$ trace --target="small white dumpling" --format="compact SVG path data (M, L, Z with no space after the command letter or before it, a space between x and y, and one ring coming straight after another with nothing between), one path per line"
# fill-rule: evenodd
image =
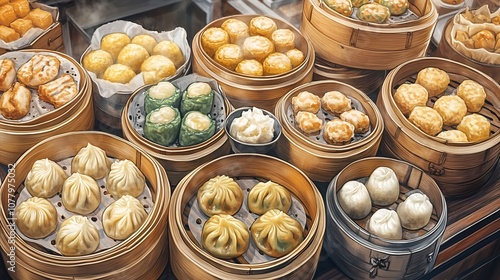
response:
M78 173L74 173L66 179L63 186L61 199L65 208L70 211L78 214L85 215L90 213L97 209L101 201L101 193L97 182L90 176Z
M131 235L143 224L147 217L147 214L143 206L139 200L129 195L125 195L108 206L103 213L102 220L104 230L107 236L116 240L123 240L127 238Z
M398 205L397 210L401 223L404 228L412 230L416 230L425 227L429 223L433 210L433 206L426 195L421 193L413 193L404 201Z
M82 148L73 159L71 165L71 172L74 173L76 172L90 176L95 179L100 179L104 177L109 173L111 162L107 157L106 152L100 148L88 143L86 147Z
M272 181L266 182L260 182L255 185L249 192L247 201L249 210L253 213L260 215L265 213L269 210L273 209L277 209L285 212L285 214L289 210L292 203L291 193L284 187Z
M339 203L342 208L350 218L355 219L361 219L367 216L370 212L372 207L372 203L367 189L363 183L356 181L347 181L337 193Z
M67 176L62 167L53 161L46 159L37 160L33 165L26 178L24 184L30 194L33 196L44 198L48 198L53 196L57 193L60 192L64 182L66 180Z
M48 199L36 197L32 197L18 204L16 211L16 226L23 234L30 238L37 239L46 237L52 233L56 229L58 221L57 212L53 204Z
M373 204L378 205L384 206L389 205L393 203L398 199L399 195L399 182L397 177L395 173L391 168L387 167L377 167L371 174L367 182L366 183L366 187L370 195Z
M126 160L118 160L113 163L106 182L106 187L108 191L115 199L119 199L122 195L130 195L134 197L138 196L143 192L146 183L145 178L143 174L137 167L134 163L129 160L125 159Z
M61 226L56 236L56 246L60 253L66 256L77 256L86 255L94 252L100 244L98 229L85 217L79 215L75 215L62 222Z
M402 229L401 225L400 220L396 211L382 208L378 210L371 216L366 225L366 228L370 233L382 238L391 239L402 239Z
M268 143L273 139L274 135L274 124L275 120L269 116L264 114L264 112L258 108L254 107L246 111L243 111L241 117L235 118L232 122L230 126L230 135L242 142L255 144L260 143Z

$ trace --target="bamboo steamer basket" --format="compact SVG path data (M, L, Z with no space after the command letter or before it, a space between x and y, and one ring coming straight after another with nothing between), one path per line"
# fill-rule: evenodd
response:
M385 130L382 139L381 151L388 155L414 164L425 171L437 182L445 196L450 197L468 196L472 194L487 181L494 171L494 167L499 158L500 146L500 101L499 97L500 85L487 75L469 66L443 58L432 58L428 57L411 60L397 67L387 76L377 100L377 104L384 118ZM438 67L448 73L451 81L446 92L452 92L463 80L468 79L474 80L483 86L487 95L485 104L479 113L489 119L491 124L490 137L484 141L469 143L448 143L444 140L433 136L426 135L406 119L395 104L392 94L399 85L405 82L414 82L417 72L426 67ZM437 97L429 99L427 106L432 106Z
M231 17L242 21L248 24L252 18L260 15L235 15L228 17L224 17L216 20L207 25L194 36L192 45L193 55L192 64L193 72L204 76L211 77L218 81L232 105L236 108L252 106L264 109L272 112L276 103L287 91L303 83L310 82L312 79L315 53L311 43L307 40L302 35L295 27L280 19L268 16L276 22L278 28L289 28L295 35L296 41L294 45L304 53L305 59L302 63L294 68L290 71L279 75L257 76L244 75L224 68L212 59L204 50L201 45L201 36L205 30L211 27L220 27L223 22Z
M347 166L331 182L326 192L327 230L325 237L324 249L329 256L348 277L356 279L416 279L432 270L438 254L442 236L446 227L447 215L446 201L435 181L421 169L409 163L389 158L372 157L355 161ZM355 221L348 217L339 204L337 192L348 181L352 180L367 179L374 170L381 165L393 169L400 183L400 194L398 200L390 206L385 207L373 206L371 214L380 208L388 208L394 210L410 193L418 190L427 195L433 206L433 211L430 222L422 229L414 231L403 229L403 240L391 240L378 237L369 233L364 228L369 217Z
M305 173L314 181L327 182L331 181L333 177L352 161L366 157L373 156L376 154L381 140L384 127L382 116L374 103L367 95L350 85L332 80L326 80L322 81L317 81L302 85L292 90L280 99L276 106L275 115L279 119L282 126L282 136L278 141L276 148L276 153L278 157L294 165L300 169ZM354 100L355 108L365 112L368 116L370 120L371 131L367 135L357 136L355 140L348 144L344 145L331 145L317 139L318 136L308 136L302 133L293 123L293 112L291 109L292 98L296 96L303 91L308 91L322 97L327 91L337 90Z
M180 279L275 279L279 278L288 279L312 279L318 263L325 227L325 212L322 197L312 181L300 170L288 163L268 155L240 153L229 155L216 159L197 168L184 177L173 192L169 215L169 230L170 262L174 275ZM271 180L286 187L294 195L300 200L311 220L307 234L302 242L289 254L271 261L257 264L241 263L232 262L216 258L205 251L194 241L187 225L183 224L183 215L186 210L188 201L196 194L199 187L205 182L211 178L223 174L234 178L249 177ZM280 170L280 172L273 172L273 170Z
M455 61L465 64L478 70L488 75L496 81L500 81L500 64L490 64L481 62L468 57L462 54L453 47L451 43L451 30L453 26L453 16L446 24L443 32L442 37L437 48L435 56L446 58Z
M311 41L318 56L326 60L342 65L355 68L375 70L388 70L409 59L424 56L431 39L433 31L438 19L438 15L434 6L430 0L410 0L410 10L420 18L402 22L386 24L374 24L365 22L349 17L344 16L328 8L321 0L306 0L304 4L301 25L301 30L305 37Z
M87 279L112 279L125 276L137 279L143 276L158 278L168 262L166 228L170 188L165 171L153 158L140 148L118 137L101 132L84 131L67 133L49 138L39 143L23 154L15 164L14 182L4 181L0 194L2 203L0 223L2 236L0 243L5 261L10 247L7 241L10 231L8 227L10 219L8 204L11 193L8 189L14 189L16 198L21 190L21 184L35 161L42 158L49 158L56 161L68 158L76 155L80 148L90 143L104 149L109 157L128 159L135 163L147 179L154 205L144 223L137 231L128 238L111 248L87 255L72 257L58 255L41 246L24 240L19 235L15 234L16 254L16 272L10 274L11 277L21 279L73 279L81 277Z

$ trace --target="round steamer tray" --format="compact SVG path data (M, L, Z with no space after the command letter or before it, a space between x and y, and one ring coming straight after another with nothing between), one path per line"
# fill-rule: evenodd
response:
M24 64L30 60L36 54L46 55L56 57L60 62L60 66L58 75L56 79L60 77L63 74L67 74L71 75L77 85L77 89L78 95L81 95L81 89L85 87L86 81L80 68L76 62L69 57L63 56L54 52L48 52L40 51L36 52L32 51L16 51L12 52L8 52L0 56L0 59L10 59L14 61L16 72ZM13 124L28 124L40 121L41 117L48 118L52 115L50 113L57 111L52 104L42 101L38 97L37 89L29 88L31 92L30 110L26 116L18 120L13 120L7 119L0 114L0 121ZM69 107L77 97L74 98L59 108L57 109Z

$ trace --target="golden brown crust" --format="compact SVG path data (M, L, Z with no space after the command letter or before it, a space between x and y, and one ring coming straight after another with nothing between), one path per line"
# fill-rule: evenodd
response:
M73 78L68 74L63 74L62 76L55 80L45 84L38 87L38 93L40 100L53 104L56 109L71 101L78 93L78 88Z
M437 134L442 131L443 122L442 118L439 113L435 110L429 107L423 106L416 106L412 111L409 117L409 121L411 122L422 131L427 134L433 136Z
M450 81L449 75L444 71L440 69L432 67L428 67L423 69L418 72L417 77L415 83L423 86L427 91L430 97L438 95L444 92L447 88Z
M33 24L31 20L27 19L23 19L19 18L21 19L17 19L11 23L10 27L13 29L22 36L24 36L25 33L33 27Z
M14 29L4 26L0 25L0 40L2 40L7 43L14 41L20 38L20 34L15 31Z
M170 59L174 64L176 68L177 69L183 65L185 61L184 55L183 54L180 48L175 42L167 40L164 40L160 42L153 48L153 55L162 55Z
M320 97L315 94L312 93L307 91L302 91L296 96L292 97L292 108L295 114L296 113L300 111L305 111L310 112L315 114L320 110L321 106L321 101Z
M110 66L105 70L105 71L102 78L105 80L112 82L125 84L129 83L131 79L135 77L136 73L128 66L120 64L114 64Z
M491 125L489 121L484 116L477 114L472 114L464 117L460 123L457 127L457 129L465 133L469 142L474 142L484 140L489 138L490 131Z
M304 111L300 111L296 114L295 119L298 128L302 131L307 134L310 134L315 133L321 131L321 130L323 126L323 120L320 119L316 114L309 112Z
M464 100L466 105L469 112L479 112L484 104L486 97L486 93L483 86L476 82L472 80L465 80L457 87L457 95Z
M418 84L401 84L397 89L393 97L395 102L397 106L404 115L407 116L410 114L414 107L419 106L425 106L427 102L428 98L428 93L426 89L422 86Z
M258 36L252 36L245 39L243 45L243 51L245 59L254 59L260 62L262 62L269 54L273 53L275 49L273 44L267 37L256 35Z
M0 91L5 91L11 88L15 80L16 76L15 65L13 61L9 59L4 59L0 60Z
M255 17L250 21L249 28L249 32L251 36L260 35L268 38L271 39L271 36L274 31L277 30L277 26L275 22L270 18L263 16L257 16L259 17Z
M243 52L239 46L234 44L226 44L219 47L219 49L215 52L214 56L214 60L218 63L222 65L224 67L230 70L235 70L236 66L243 60Z
M292 63L292 67L296 67L302 63L305 59L304 53L300 50L295 48L290 50L285 53L290 59Z
M326 93L325 93L323 97L321 99L322 108L333 113L334 114L339 115L342 113L351 109L351 100L345 96L345 95L338 91L330 91Z
M446 125L451 126L459 124L464 116L465 116L467 112L467 108L466 104L459 96L453 95L446 95L448 96L443 96L438 99L434 104L433 109L439 113L443 119L443 124Z
M325 124L323 132L323 137L326 142L330 144L339 145L347 144L351 141L354 136L354 131L355 129L353 125L347 122L337 118L329 121Z
M135 44L128 44L122 49L118 55L116 63L128 66L134 70L134 72L139 73L142 64L149 56L149 54L145 48L139 45Z
M30 18L33 23L33 25L37 27L45 30L46 29L52 25L54 21L51 14L48 12L37 8L32 10L28 13L29 20Z
M286 55L281 53L276 52L270 54L264 59L263 63L264 75L276 75L288 72L292 69L292 64L290 60Z
M106 51L111 54L112 58L113 58L113 62L115 62L118 56L118 55L123 48L124 47L131 42L131 39L124 33L112 33L105 35L101 40L100 45L100 49Z
M351 110L345 112L340 115L340 119L347 122L351 123L355 128L355 133L364 133L368 132L370 125L370 121L368 116L362 112L355 109L351 109Z
M89 71L94 73L99 78L101 78L104 72L107 68L113 64L113 59L111 54L106 51L98 49L100 50L94 50L85 55L82 62L84 68Z
M145 84L155 84L165 78L172 76L176 73L176 69L174 64L169 58L159 55L152 55L141 64L141 70L144 80Z
M154 37L148 34L140 34L131 39L131 43L139 45L145 48L151 56L153 53L153 49L157 44L158 43Z
M201 37L201 43L203 48L208 55L212 57L214 55L218 48L225 44L230 43L229 35L226 31L221 28L217 27L210 27L204 31Z
M30 60L25 63L18 69L17 73L17 77L20 82L29 87L35 88L50 81L54 79L58 76L60 65L60 60L53 56L40 54L35 54Z
M4 117L8 119L17 120L22 118L27 115L30 109L31 95L30 90L20 83L16 82L12 88L2 94L0 98L0 112Z
M272 33L271 38L277 52L280 52L285 53L290 50L295 48L295 35L291 30L287 29L277 29Z
M237 19L231 18L226 20L222 23L221 28L227 32L229 36L230 42L230 43L235 44L241 45L245 39L249 37L250 36L249 32L249 28L247 24Z
M244 59L236 66L235 71L239 73L250 75L258 76L262 76L263 74L263 67L261 63L256 60L252 59L248 60Z

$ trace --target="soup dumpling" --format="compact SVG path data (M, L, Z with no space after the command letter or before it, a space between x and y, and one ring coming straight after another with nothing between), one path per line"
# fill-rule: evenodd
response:
M248 209L253 213L260 215L265 213L269 210L273 209L277 209L285 212L285 214L289 210L292 203L291 193L284 187L272 181L266 182L260 182L255 185L250 191L248 195Z
M210 216L218 214L222 214L233 215L238 212L242 205L244 196L243 191L235 180L225 175L220 175L210 179L199 188L197 194L197 201L200 208L207 216Z
M62 187L67 176L63 168L53 161L47 159L36 160L32 167L28 173L26 178L24 184L29 193L33 196L44 198L48 198L53 196L62 190Z
M44 198L35 197L31 197L17 205L15 212L16 222L16 227L27 237L35 239L45 238L55 231L58 223L57 212L53 204L48 200Z
M111 165L111 169L108 177L106 181L106 189L116 200L125 195L129 195L135 197L139 196L144 190L146 182L145 177L136 165L131 161L127 159L122 160L117 160Z
M173 144L177 138L179 131L181 123L181 115L178 109L167 105L163 105L163 106L148 113L146 117L146 121L144 127L144 134L145 138L155 143L165 146L169 146Z
M86 147L81 148L77 154L73 159L71 163L71 172L73 173L77 172L83 174L88 175L96 180L105 177L109 173L111 162L107 157L106 152L100 148L88 143Z
M65 180L62 190L62 195L61 197L62 203L66 209L77 214L86 215L91 213L99 207L101 200L101 194L100 189L96 181L90 176L78 173L74 173Z
M89 221L87 217L75 215L63 221L56 235L56 246L60 253L65 256L77 256L86 255L94 252L98 248L100 241L98 229Z
M389 239L398 240L402 239L402 228L400 220L396 211L383 208L378 210L371 216L366 225L366 228L370 233L382 238Z
M201 237L203 248L218 258L227 259L235 258L243 254L249 246L250 242L250 235L246 224L230 215L224 214L217 214L210 217L203 226Z
M426 195L421 193L414 193L406 198L406 200L399 204L397 208L397 213L400 219L402 226L403 227L410 230L416 230L422 228L426 226L430 220L432 214L433 208L432 204Z
M132 196L128 195L124 195L107 207L103 212L102 219L103 228L107 236L115 240L124 240L134 233L143 224L147 217L147 214L143 206L139 200Z
M396 202L399 196L399 181L395 173L391 168L387 167L377 167L371 174L368 180L365 185L370 195L373 204L382 206L386 206Z

